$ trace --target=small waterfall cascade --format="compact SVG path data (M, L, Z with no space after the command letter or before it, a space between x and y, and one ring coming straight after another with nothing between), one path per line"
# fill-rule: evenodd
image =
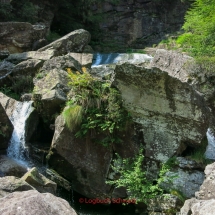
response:
M95 53L93 59L92 67L96 67L100 65L113 64L128 62L130 63L137 64L146 62L150 62L153 58L152 56L146 54L130 53L132 54L124 53L112 53L108 54L102 53Z
M7 153L8 157L15 159L22 162L26 161L25 155L27 152L27 148L25 144L25 135L26 121L28 117L34 109L32 106L32 102L17 102L16 108L15 109L10 119L14 127L14 132L13 130L12 136L10 140L8 150L7 148Z
M208 128L206 135L207 136L208 144L205 154L205 157L209 159L215 160L215 137L210 128Z

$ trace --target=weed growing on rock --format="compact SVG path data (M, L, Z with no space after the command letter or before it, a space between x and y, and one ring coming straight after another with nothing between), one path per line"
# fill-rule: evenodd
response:
M115 142L120 142L117 133L125 128L131 118L129 114L122 105L122 100L120 94L118 90L110 86L110 80L103 81L91 76L88 72L86 68L82 68L82 73L73 71L69 68L67 69L70 79L70 83L71 91L68 96L69 100L66 107L63 112L63 116L69 129L72 131L76 131L76 137L83 137L90 132L94 131L97 134L102 134L106 137L100 142L104 145Z

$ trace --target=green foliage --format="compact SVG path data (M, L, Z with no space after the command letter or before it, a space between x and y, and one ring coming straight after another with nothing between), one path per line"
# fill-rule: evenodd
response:
M52 42L60 38L61 37L58 33L54 32L50 32L48 36L46 38L48 42Z
M83 137L87 134L94 132L98 134L103 134L105 137L100 143L104 145L115 142L119 142L121 141L118 137L118 133L126 128L131 117L127 112L122 106L122 100L119 92L115 88L111 88L108 80L105 81L99 80L91 76L86 70L86 68L83 68L83 73L71 71L71 69L67 69L71 80L69 84L72 88L72 92L70 96L70 100L67 104L67 109L64 110L63 115L67 124L68 128L73 131L79 126L79 130L76 134L76 137ZM77 108L81 108L80 112Z
M35 4L34 4L28 0L21 0L19 1L13 1L10 3L0 4L0 17L1 21L22 21L27 22L34 23L37 21L39 9L41 9Z
M156 178L153 180L149 180L147 177L147 172L143 170L142 166L144 158L143 154L143 150L141 149L138 154L135 158L123 159L118 156L120 155L117 155L117 159L114 166L112 166L113 170L121 175L119 179L112 181L107 181L108 184L114 185L117 187L124 187L128 190L129 198L134 198L138 202L143 202L147 203L147 199L151 199L163 194L163 189L159 186L162 182L170 180L165 175L169 170L169 169L168 165L164 164L162 166L160 170L158 178Z
M12 19L13 17L12 10L12 6L9 4L0 4L0 20L3 21L8 21Z
M16 94L21 95L23 93L31 93L33 90L33 78L29 75L19 75L21 76L14 77L12 87L11 85L12 92L13 90Z
M184 31L185 29L185 33L178 38L177 43L182 45L185 50L189 52L195 56L205 55L209 56L213 56L215 53L215 42L214 38L215 34L215 12L214 14L215 6L215 0L196 0L192 5L192 7L187 13L185 17L185 23L183 26Z
M17 100L19 100L20 96L12 90L12 88L6 85L4 85L4 86L0 88L0 92L1 92L9 97L13 98Z

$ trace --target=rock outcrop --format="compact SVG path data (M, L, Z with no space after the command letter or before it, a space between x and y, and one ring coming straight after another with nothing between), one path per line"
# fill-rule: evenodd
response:
M203 97L188 84L184 83L165 72L157 68L146 68L129 64L124 64L120 65L117 65L115 71L115 79L113 84L120 90L124 104L127 109L131 114L135 121L141 125L144 137L145 147L145 156L158 161L165 161L174 155L178 155L184 151L187 145L197 147L205 135L209 124L209 110L206 106Z
M0 150L6 150L8 146L9 141L11 137L13 129L13 126L8 117L4 108L3 109L1 102L0 105L0 120L1 118L0 125Z
M85 30L81 29L80 29L72 32L59 39L44 47L38 50L38 51L53 50L55 54L55 56L64 55L70 52L76 52L80 53L84 51L84 49L88 44L90 41L91 37L89 32Z
M70 206L68 202L49 193L46 193L42 194L35 190L28 190L30 191L16 192L12 193L0 199L0 214L3 215L13 214L20 215L26 214L31 215L39 214L42 215L63 215L61 214L68 215L77 215L77 214L74 209Z
M202 185L201 186L199 191L195 193L195 198L190 199L185 201L184 206L181 208L180 215L204 215L206 214L211 215L215 214L215 209L214 205L215 201L214 187L215 179L215 163L211 163L213 164L208 165L205 170L205 179Z
M31 25L30 23L20 22L0 22L0 50L8 50L11 54L13 53L17 53L25 51L29 51L32 50L33 44L37 41L44 38L46 36L47 32L46 26L42 25Z
M34 188L28 184L28 183L21 179L14 176L7 176L3 177L0 177L0 198L1 198L13 192L20 191L34 190Z
M47 192L51 193L55 195L56 193L57 186L56 183L55 183L44 176L38 172L37 168L35 167L31 169L21 178L23 180L32 186L41 193L45 193Z

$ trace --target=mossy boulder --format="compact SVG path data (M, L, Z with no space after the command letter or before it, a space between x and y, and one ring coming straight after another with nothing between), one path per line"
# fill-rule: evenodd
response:
M56 194L57 184L52 181L46 178L46 177L39 173L39 172L35 166L34 168L30 169L21 179L25 181L32 186L37 190L42 193L48 192L54 194Z

